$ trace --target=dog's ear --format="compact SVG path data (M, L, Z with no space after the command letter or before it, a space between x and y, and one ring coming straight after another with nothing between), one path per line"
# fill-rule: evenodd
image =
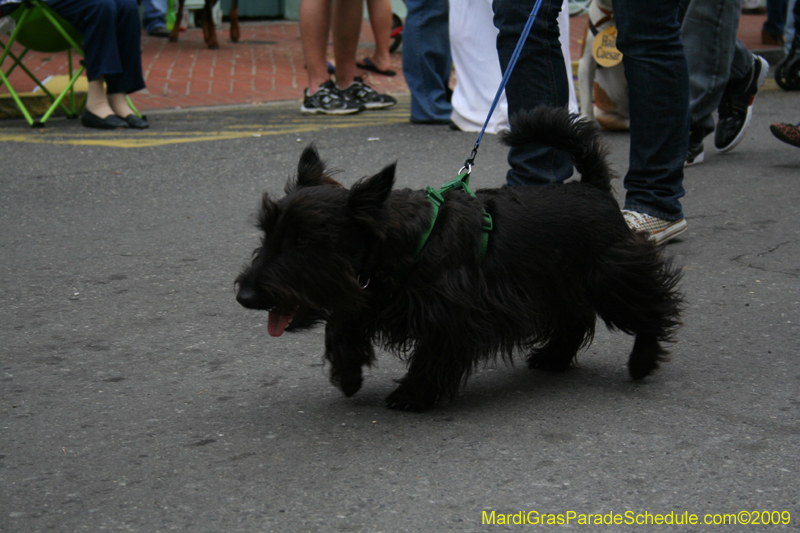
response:
M308 187L324 185L331 185L340 186L342 185L331 177L332 172L328 171L325 164L321 159L314 145L310 144L302 152L298 166L297 176L296 180L289 180L284 190L288 194L295 191L298 187Z
M361 179L351 188L348 200L348 204L353 218L372 227L379 236L383 235L381 224L384 203L391 192L394 182L396 162L387 166L378 173L371 177Z
M278 218L278 206L270 197L268 193L264 193L259 211L258 210L256 227L269 236Z

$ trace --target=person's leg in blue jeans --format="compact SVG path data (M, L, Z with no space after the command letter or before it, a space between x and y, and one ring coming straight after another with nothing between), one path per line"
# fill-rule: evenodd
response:
M762 29L762 41L765 33L776 41L782 43L784 42L784 35L788 11L788 0L767 0L767 18Z
M748 83L751 77L754 63L754 54L748 50L744 43L737 39L734 45L733 57L730 70L729 83L738 83L736 82Z
M569 91L566 68L559 39L558 16L563 0L543 0L529 35L506 87L509 117L521 110L532 109L541 105L567 107L569 100ZM531 146L510 148L508 158L510 168L507 174L507 183L511 185L543 185L568 179L573 173L572 161L566 153L544 146ZM497 49L501 67L504 73L508 67L511 57L534 6L534 0L493 0L494 25L498 28Z
M447 93L452 64L449 40L449 7L448 0L406 0L406 6L408 11L403 30L403 72L411 94L411 121L417 123L448 124L452 110Z
M728 104L721 106L727 89L732 90L739 87L746 91L753 76L754 56L736 36L742 7L740 0L681 0L681 10L682 38L685 48L690 77L691 133L686 166L704 161L704 138L715 130L714 112ZM747 125L746 121L730 120L731 112L720 111L720 119L726 131L719 134L721 139L742 134Z
M167 38L168 34L166 26L167 0L143 0L144 9L142 19L145 30L151 35Z
M746 75L752 67L752 56L745 48L746 56L737 51L737 32L741 8L741 0L681 0L682 7L686 10L682 22L682 35L690 76L690 87L691 129L693 133L699 131L705 136L714 131L715 123L712 115L718 107L731 74L731 69L736 59L736 69L743 69Z
M753 111L755 99L768 74L769 64L764 58L751 52L747 48L733 33L737 31L740 12L738 0L692 0L688 11L692 11L696 4L702 4L710 11L708 18L718 17L718 21L711 20L708 24L693 31L687 29L688 20L684 20L683 37L690 66L690 74L692 82L692 133L690 141L690 154L696 152L695 145L699 133L695 131L695 104L694 99L697 71L693 62L693 55L703 55L703 48L713 45L709 38L717 27L725 34L725 44L732 43L728 81L720 97L718 107L718 119L715 129L714 144L719 152L724 153L731 151L742 141L748 128ZM708 125L714 126L709 112ZM713 61L714 57L707 57L706 60Z
M629 168L624 180L626 192L625 209L641 216L634 227L650 232L653 239L660 244L685 230L685 221L679 199L684 196L683 181L683 166L687 154L689 131L689 77L678 18L679 0L664 0L649 2L638 0L614 0L613 5L618 31L617 47L622 52L626 78L629 86L630 126L630 145Z
M800 17L797 16L800 10L797 6L796 0L789 0L786 23L784 29L785 42L784 47L784 52L788 55L794 39L797 34L797 27L800 22Z

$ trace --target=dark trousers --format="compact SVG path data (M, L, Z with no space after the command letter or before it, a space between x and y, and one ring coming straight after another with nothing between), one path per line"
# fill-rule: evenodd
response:
M684 195L683 180L683 166L688 151L690 98L688 69L681 36L681 27L678 21L679 0L613 0L615 20L618 30L617 47L623 54L623 62L629 90L630 130L630 145L629 168L623 182L626 192L625 208L644 213L668 220L677 220L684 217L679 199Z
M508 103L509 117L521 110L527 110L542 105L564 107L568 106L569 90L566 69L559 38L558 17L563 0L544 0L505 89ZM568 179L573 173L572 161L566 153L544 146L531 144L523 147L510 148L508 158L510 168L507 174L507 183L511 185L543 185ZM498 29L497 51L502 71L506 72L511 58L534 5L535 0L493 0L494 24Z
M139 8L136 0L50 0L48 5L77 29L84 37L84 49L87 78L92 81L104 76L109 94L120 93L128 94L143 89L145 85L142 72L141 56Z
M411 93L411 120L417 122L448 121L452 112L452 107L448 95L448 84L451 73L452 62L449 38L449 5L447 0L406 0L407 14L403 31L403 69L406 81Z
M784 35L788 9L788 0L767 0L767 18L763 26L763 30L773 36L782 36Z

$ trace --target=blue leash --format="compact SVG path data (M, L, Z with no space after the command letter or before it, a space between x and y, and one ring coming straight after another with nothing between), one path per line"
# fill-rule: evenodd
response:
M469 186L469 179L477 151L490 119L499 101L501 95L513 70L540 8L542 0L537 0L523 30L502 80L500 86L488 113L487 117L473 148L471 154L460 171L456 179L444 185L442 189L436 190L427 186L427 198L431 202L433 211L430 225L422 234L414 255L416 259L424 248L437 220L439 209L444 202L444 194L454 189L461 189L471 196L476 196ZM488 251L489 234L493 229L493 221L491 215L482 207L484 221L482 227L482 232L479 251L482 263Z
M491 106L484 124L475 143L469 158L466 161L459 174L466 171L468 175L471 171L481 141L489 122L503 92L513 70L541 6L543 0L537 0L524 28L501 81L501 83Z

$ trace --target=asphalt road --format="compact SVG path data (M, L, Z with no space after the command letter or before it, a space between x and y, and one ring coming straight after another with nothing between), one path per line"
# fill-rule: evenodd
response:
M405 370L401 362L384 353L355 398L345 398L327 382L321 330L273 339L266 334L266 315L242 309L234 300L233 280L258 242L252 216L264 189L279 195L304 145L313 141L347 185L397 159L399 187L439 186L454 177L472 147L476 135L409 123L407 97L396 110L343 118L302 118L296 104L154 113L148 132L87 132L74 121L54 120L43 134L14 121L0 123L0 531L281 531L559 531L562 526L536 527L543 514L558 514L575 531L644 531L656 520L699 523L670 529L685 531L800 530L800 150L776 141L767 130L771 122L800 120L800 94L771 90L760 96L748 138L730 155L717 155L708 138L706 162L685 172L687 233L665 249L684 270L685 320L669 362L643 383L631 383L624 367L632 338L600 329L575 370L559 375L528 371L523 364L489 366L476 373L458 399L423 415L389 411L381 404ZM472 186L498 186L504 182L505 150L489 135L479 151ZM628 134L606 134L615 168L622 175L627 165ZM738 522L724 527L702 524L705 520ZM780 525L752 525L767 518Z

